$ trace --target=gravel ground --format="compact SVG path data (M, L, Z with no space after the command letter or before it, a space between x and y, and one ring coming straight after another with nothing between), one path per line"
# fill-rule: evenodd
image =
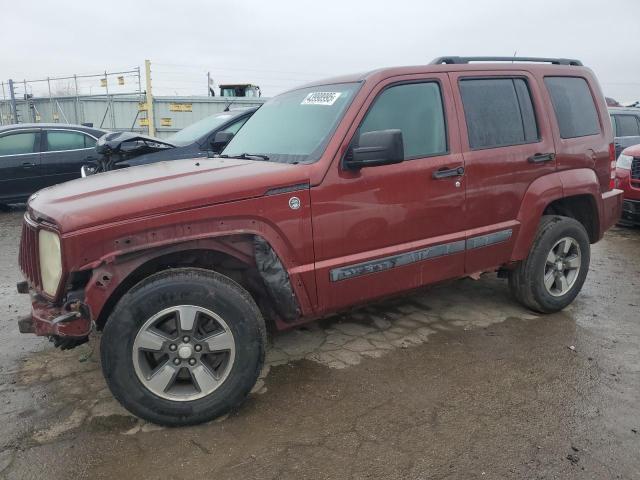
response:
M502 478L578 478L583 479L640 478L640 229L613 229L592 251L592 266L584 289L572 306L556 315L538 316L520 307L508 297L506 283L492 275L452 282L272 336L263 375L243 408L227 417L202 426L178 429L164 429L129 416L112 398L100 374L97 339L72 351L60 352L44 339L18 334L16 320L29 312L28 297L14 293L20 276L16 260L22 210L0 214L0 332L3 347L0 352L0 475L10 479L41 478L191 478L197 476L250 479L351 478L445 479Z

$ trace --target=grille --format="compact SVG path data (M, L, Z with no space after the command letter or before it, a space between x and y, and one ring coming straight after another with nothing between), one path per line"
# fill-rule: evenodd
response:
M25 215L23 222L19 254L19 264L22 272L31 286L37 289L41 288L38 254L37 236L38 230Z
M636 180L640 180L640 158L634 158L632 162L631 169L631 179Z
M640 214L640 201L623 200L623 211L626 212L633 214Z

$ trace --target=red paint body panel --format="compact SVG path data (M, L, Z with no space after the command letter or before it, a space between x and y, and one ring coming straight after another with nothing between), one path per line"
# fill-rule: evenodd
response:
M640 201L640 180L631 180L630 170L622 169L616 169L616 177L618 181L617 185L619 189L623 190L625 199Z
M351 306L417 288L426 284L494 268L526 258L544 208L553 201L571 195L592 195L598 208L600 236L615 221L621 209L621 191L608 191L609 173L608 145L613 140L605 103L593 74L587 68L555 65L467 64L463 65L431 65L387 69L315 83L361 82L361 87L333 133L321 158L316 163L294 165L222 158L173 161L100 174L41 191L29 204L29 216L60 231L63 253L63 285L74 271L93 270L84 292L91 319L83 318L54 327L49 320L61 311L62 294L50 304L33 303L37 334L77 336L86 331L88 320L95 321L118 286L144 263L169 253L198 249L220 250L250 265L253 260L249 240L254 235L263 237L276 252L287 271L303 316L290 323L275 319L281 329ZM383 89L398 82L433 81L440 85L446 115L448 152L442 155L408 160L399 164L347 171L340 164L369 106ZM528 80L539 129L539 141L523 145L477 150L470 150L458 81L466 77L517 76ZM598 109L602 132L598 135L567 140L558 137L556 120L544 82L544 75L582 76L588 81ZM435 169L465 167L464 176L435 180L432 176ZM510 232L497 243L466 249L469 242L501 232ZM526 161L531 154L555 152L555 161L535 165ZM376 264L388 259L385 267L359 271L358 275L339 277L353 266ZM295 210L288 206L291 196L299 197L302 206ZM445 254L429 256L429 252L444 246L453 248ZM294 192L271 194L270 190L294 186Z

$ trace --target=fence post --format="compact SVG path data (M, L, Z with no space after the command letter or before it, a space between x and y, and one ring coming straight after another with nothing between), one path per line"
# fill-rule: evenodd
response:
M9 90L11 102L11 110L13 118L14 123L17 124L18 122L18 118L16 101L15 96L13 80L9 78L8 82L9 84Z
M35 115L33 111L32 110L32 105L29 99L27 89L27 84L26 80L23 80L24 95L25 107L26 114L29 116L29 121L35 123Z
M146 59L145 62L146 88L147 117L148 121L148 134L151 136L155 136L156 132L154 120L154 111L152 90L151 73L151 65L150 60Z

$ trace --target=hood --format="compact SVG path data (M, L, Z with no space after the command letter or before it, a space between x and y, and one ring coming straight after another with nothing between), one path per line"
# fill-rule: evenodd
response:
M624 149L621 153L629 156L636 157L640 157L640 145L634 145Z
M79 229L158 214L165 213L262 196L269 190L308 182L307 166L224 158L202 159L177 160L112 171L74 180L41 190L32 196L29 202L29 211L33 218L54 222L62 233L72 232Z

